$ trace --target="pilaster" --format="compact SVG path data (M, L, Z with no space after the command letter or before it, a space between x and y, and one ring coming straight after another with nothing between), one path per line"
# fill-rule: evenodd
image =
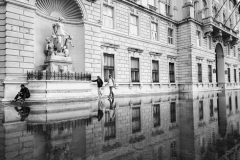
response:
M2 35L0 46L0 59L2 63L0 70L0 78L3 83L1 88L0 86L0 97L3 97L4 93L4 90L6 90L6 83L11 82L18 83L22 83L26 82L26 77L25 73L30 70L33 70L34 66L34 26L35 4L35 0L6 0L1 7L5 10L0 13L1 15L0 17L6 17L0 19L0 23L3 25L1 30L3 30Z

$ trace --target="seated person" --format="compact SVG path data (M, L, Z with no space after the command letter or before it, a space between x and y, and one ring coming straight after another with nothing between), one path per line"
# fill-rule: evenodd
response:
M30 97L30 93L28 88L23 85L25 84L22 84L21 87L20 93L19 91L18 93L14 99L14 101L20 100L21 99L23 103L25 100L25 98L29 98ZM18 99L19 95L21 97L22 98Z

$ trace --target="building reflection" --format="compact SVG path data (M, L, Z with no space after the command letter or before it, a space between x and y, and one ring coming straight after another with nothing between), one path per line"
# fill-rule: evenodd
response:
M136 160L144 160L177 159L184 160L217 159L226 158L234 160L240 159L240 144L239 125L240 117L238 100L240 96L240 91L227 91L223 92L211 92L185 93L168 95L140 97L132 97L109 99L99 99L94 105L89 102L84 103L85 108L79 108L79 110L54 113L35 112L33 107L26 120L28 132L33 136L34 145L32 151L36 160L47 159L89 159L100 160L105 159L109 159L123 160L127 159ZM16 119L9 117L2 121L5 123L17 121Z

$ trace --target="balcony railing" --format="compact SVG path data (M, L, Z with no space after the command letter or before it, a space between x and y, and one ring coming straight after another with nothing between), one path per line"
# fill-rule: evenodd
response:
M89 73L77 73L61 72L57 72L41 71L33 71L31 72L27 72L27 80L67 80L84 81L90 81L91 79L91 74Z

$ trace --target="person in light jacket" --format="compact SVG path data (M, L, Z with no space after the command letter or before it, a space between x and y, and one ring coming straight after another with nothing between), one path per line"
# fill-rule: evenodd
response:
M109 88L110 92L108 97L110 98L114 98L113 87L115 87L115 84L114 79L113 79L111 74L109 74L109 78L107 84L105 85L109 85Z

